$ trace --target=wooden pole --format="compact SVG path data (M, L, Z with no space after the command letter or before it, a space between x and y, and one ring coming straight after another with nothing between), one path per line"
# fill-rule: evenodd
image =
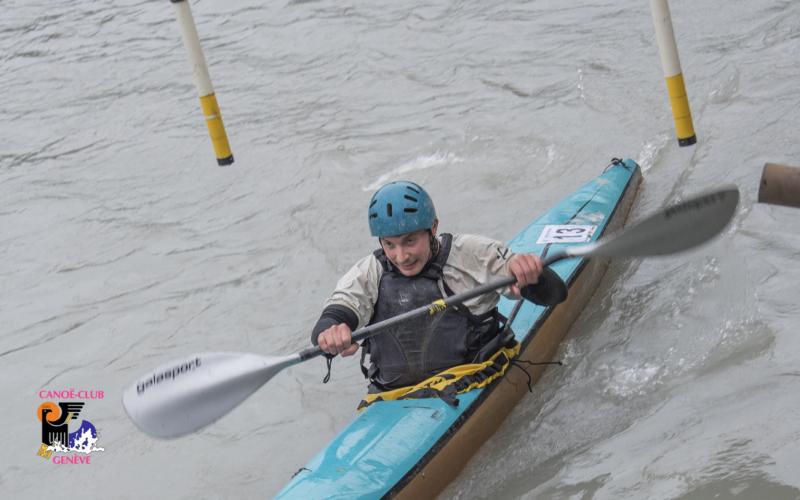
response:
M770 163L766 163L763 168L758 195L758 202L779 205L794 207L800 207L800 168L777 164Z

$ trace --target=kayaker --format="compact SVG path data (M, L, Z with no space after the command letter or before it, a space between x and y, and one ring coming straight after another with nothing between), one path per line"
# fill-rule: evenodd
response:
M502 336L504 319L496 307L502 291L507 298L519 299L521 287L537 284L542 276L542 262L536 254L514 254L505 244L482 236L437 234L438 222L433 202L425 190L414 182L396 181L387 184L377 190L370 201L368 218L371 235L378 237L380 248L356 263L338 282L312 332L312 342L330 355L352 356L360 347L351 341L351 332L358 328L398 315L447 296L466 291L499 276L513 275L518 282L507 289L491 292L466 302L464 307L451 307L434 318L424 317L403 322L363 341L362 370L371 383L369 392L378 392L415 384L443 370L460 364L481 362L513 338L509 330ZM560 280L551 270L546 281ZM366 354L370 355L369 369L364 364ZM547 296L547 290L538 290L539 296Z

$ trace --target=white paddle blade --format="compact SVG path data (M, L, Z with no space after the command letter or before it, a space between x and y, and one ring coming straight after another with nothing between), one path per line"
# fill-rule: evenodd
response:
M585 248L575 247L571 255L590 255L613 257L643 257L667 255L690 249L707 241L722 231L730 221L735 213L739 198L739 192L736 187L730 186L719 190L702 194L675 205L668 207L614 236L607 239L602 239Z
M162 365L138 380L123 392L123 404L131 420L144 432L154 437L165 439L176 438L196 431L212 423L232 410L281 370L298 362L300 357L296 354L280 357L267 357L244 353L202 353Z

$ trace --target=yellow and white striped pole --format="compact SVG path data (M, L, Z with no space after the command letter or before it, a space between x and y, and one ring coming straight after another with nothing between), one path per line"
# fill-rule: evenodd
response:
M199 38L190 8L188 0L170 0L173 5L181 30L183 42L188 52L194 81L200 97L201 108L205 118L218 164L222 166L232 164L234 160L230 147L206 63L200 44Z
M688 146L697 143L683 77L682 73L667 0L650 0L651 10L663 71L665 77L673 114L676 132L680 146Z

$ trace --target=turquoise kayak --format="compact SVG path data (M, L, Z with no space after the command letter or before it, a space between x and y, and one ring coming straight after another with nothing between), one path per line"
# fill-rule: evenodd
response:
M501 378L484 387L458 395L459 405L454 407L437 398L375 402L366 408L315 457L297 473L277 496L284 499L372 499L388 497L431 498L443 490L460 472L473 455L492 435L519 400L540 377L546 366L523 365L525 370L511 369ZM524 229L508 243L513 251L545 255L561 246L587 243L622 227L634 200L641 177L639 166L632 160L615 159L600 175L564 199ZM562 339L597 288L608 265L608 260L575 258L554 263L552 267L569 287L568 299L556 307L542 307L524 300L513 320L512 327L521 346L519 360L541 363L551 361ZM502 298L498 307L505 316L510 314L516 302Z

